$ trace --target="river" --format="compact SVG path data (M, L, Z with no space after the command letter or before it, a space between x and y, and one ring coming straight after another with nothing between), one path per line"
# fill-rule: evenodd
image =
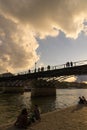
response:
M30 110L34 104L38 104L38 105L40 109L41 113L44 113L58 109L65 108L69 106L71 106L76 105L78 101L78 97L84 95L87 99L87 89L57 89L56 92L56 96L52 97L47 97L33 98L32 100L31 96L31 92L25 92L22 94L0 94L0 125L7 123L12 122L15 120L16 120L16 118L22 108L26 107Z

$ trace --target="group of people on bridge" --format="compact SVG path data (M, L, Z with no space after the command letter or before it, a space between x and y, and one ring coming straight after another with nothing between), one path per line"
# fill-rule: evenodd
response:
M35 67L34 73L35 72L40 72L41 70L41 72L45 70L49 71L50 70L52 69L50 68L55 69L59 67L57 66L52 66L52 68L49 64L46 68L42 67L40 69L40 67L36 69ZM68 63L64 64L64 68L67 67L65 68L69 67L73 67L74 63L72 61L70 62L66 62ZM30 68L28 72L31 73L31 72Z
M67 62L66 65L66 67L73 67L73 62L71 61L72 62Z

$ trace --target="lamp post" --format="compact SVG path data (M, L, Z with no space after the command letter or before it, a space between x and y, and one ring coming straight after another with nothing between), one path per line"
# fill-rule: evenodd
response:
M35 73L36 71L36 66L37 62L35 62Z

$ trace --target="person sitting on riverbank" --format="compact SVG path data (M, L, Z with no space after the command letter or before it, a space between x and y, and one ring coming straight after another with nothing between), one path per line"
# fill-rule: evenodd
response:
M34 111L33 111L35 119L40 121L41 120L40 113L38 106L39 105L35 105L34 107Z
M82 104L87 104L87 101L85 97L83 96L81 97L79 97L79 102L77 103Z
M28 113L26 108L24 108L21 112L16 121L14 125L18 128L26 128L29 127L27 126L31 124L30 120L28 118Z
M83 97L79 97L79 102L77 103L81 104L84 104L84 102L82 98Z
M86 103L87 105L87 101L85 97L83 96L82 95L82 99L85 105Z

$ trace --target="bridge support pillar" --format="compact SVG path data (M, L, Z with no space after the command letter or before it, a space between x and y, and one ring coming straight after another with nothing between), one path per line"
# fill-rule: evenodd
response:
M39 87L38 88L36 87L34 88L32 88L31 91L31 97L35 97L48 96L56 96L56 88L55 87L51 87L47 88Z

